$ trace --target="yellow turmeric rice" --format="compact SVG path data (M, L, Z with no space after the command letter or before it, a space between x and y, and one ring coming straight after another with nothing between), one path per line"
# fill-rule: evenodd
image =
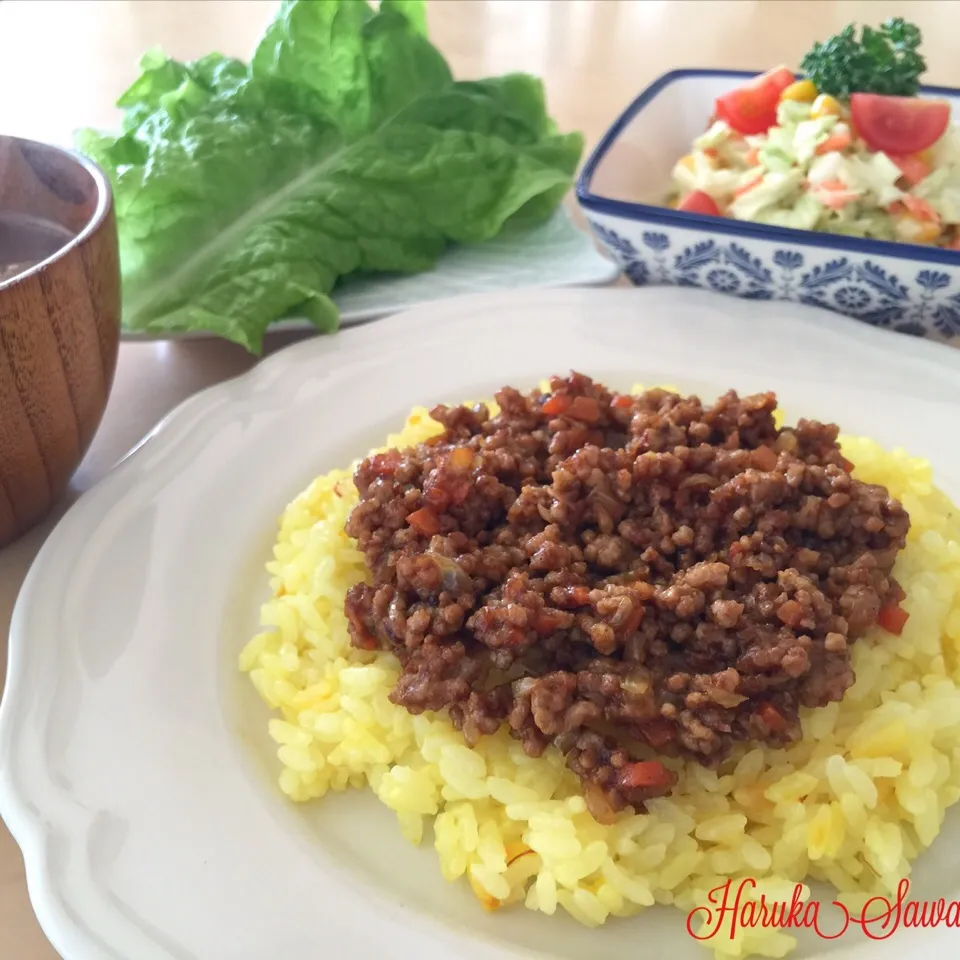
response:
M400 668L392 654L352 648L343 609L346 590L365 576L364 560L343 528L357 497L350 468L319 476L283 513L269 573L273 597L262 606L261 629L240 655L240 665L273 712L268 731L278 747L280 789L293 801L306 802L332 791L367 786L396 814L402 833L413 843L433 842L444 878L469 883L484 909L522 908L553 915L560 908L588 927L635 915L655 904L672 904L686 912L707 902L707 893L730 878L755 877L754 898L790 899L796 881L816 879L834 886L852 911L873 895L890 895L910 872L911 862L937 837L947 808L960 798L960 517L953 503L933 485L931 466L897 449L889 453L867 438L845 437L841 444L859 479L884 485L908 510L913 525L894 572L907 595L908 620L900 638L875 628L852 648L857 681L840 703L803 713L803 739L784 750L739 747L717 770L671 760L681 779L670 797L649 802L647 814L625 813L614 825L599 824L587 811L578 780L555 751L533 760L502 730L470 750L444 714L412 715L387 699ZM705 942L720 957L785 956L796 943L787 930L739 927L733 937L719 933ZM386 446L412 446L441 429L420 407Z

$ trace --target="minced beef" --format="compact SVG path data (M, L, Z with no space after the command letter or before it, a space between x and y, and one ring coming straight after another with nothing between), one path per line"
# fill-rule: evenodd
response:
M430 412L445 432L414 448L377 454L362 462L354 476L360 499L346 526L370 565L370 581L351 588L345 607L355 645L394 650L403 667L391 699L412 712L445 710L470 744L504 724L532 757L554 743L583 782L590 808L599 819L669 792L676 778L653 754L687 757L714 766L737 740L782 746L800 736L798 709L838 701L853 681L849 644L876 622L882 607L904 599L890 572L909 528L909 516L885 488L855 480L837 444L838 428L809 420L778 430L772 392L742 398L730 391L710 406L660 389L633 396L614 394L581 374L551 380L551 393L500 390L496 417L485 407L438 407Z

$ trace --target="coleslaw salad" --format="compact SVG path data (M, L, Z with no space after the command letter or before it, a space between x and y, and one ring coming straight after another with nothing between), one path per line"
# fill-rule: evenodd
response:
M727 217L772 226L824 232L860 238L932 245L951 250L960 250L960 133L949 124L950 108L945 101L855 93L846 102L819 93L809 79L797 79L788 69L781 67L755 78L716 101L714 117L707 130L694 140L691 151L674 165L669 205L681 211Z

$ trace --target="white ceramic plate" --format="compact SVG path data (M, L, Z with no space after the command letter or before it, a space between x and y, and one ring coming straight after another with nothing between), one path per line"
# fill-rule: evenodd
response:
M388 957L392 960L529 957L636 959L641 956L708 957L686 934L680 913L659 908L592 932L559 915L549 918L520 909L485 915L465 885L443 883L432 848L413 849L401 838L393 814L367 793L352 792L303 806L289 805L275 789L275 751L266 734L266 711L235 667L237 652L254 630L276 518L288 500L315 475L368 450L415 404L485 395L505 383L523 385L574 366L622 389L637 380L701 391L777 389L791 414L842 419L844 428L934 459L941 484L960 497L960 447L942 438L955 436L960 354L820 312L790 305L755 304L690 290L661 290L547 291L465 298L421 308L393 321L312 340L279 353L239 379L208 390L181 406L150 439L72 509L48 539L27 579L13 617L8 685L0 710L0 811L23 848L33 902L44 929L66 960L246 960ZM960 825L955 816L915 871L912 897L958 897ZM878 944L851 934L829 946L831 958L893 958L921 949L945 957L953 930L904 930Z
M332 293L344 327L375 319L423 304L462 295L541 287L600 286L612 283L621 273L618 263L600 254L590 235L577 227L564 206L549 221L532 229L505 234L485 243L451 247L432 270L416 275L375 276L347 279ZM274 331L312 330L307 320L292 319L278 322L270 327ZM156 338L138 331L123 330L123 340L137 341ZM160 339L207 338L209 334L200 332L165 335Z

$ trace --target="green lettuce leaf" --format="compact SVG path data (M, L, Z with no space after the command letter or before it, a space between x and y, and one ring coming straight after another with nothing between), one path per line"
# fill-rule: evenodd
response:
M342 276L358 271L416 272L429 269L450 243L480 242L512 226L527 226L549 217L568 189L583 147L579 134L559 135L546 112L541 83L528 75L513 75L484 81L455 83L441 54L427 41L424 4L413 0L385 0L376 12L363 0L287 0L268 27L249 64L215 54L184 64L152 49L141 60L141 74L117 103L125 110L119 134L80 131L77 144L107 171L113 183L120 235L125 326L155 333L204 329L259 352L266 327L287 314L305 315L321 330L335 330L339 316L329 294Z
M422 3L387 3L376 14L363 0L326 0L322 2L285 1L255 50L251 64L252 77L275 87L275 92L300 111L336 123L349 137L363 134L420 95L448 86L453 80L447 63L426 37Z

